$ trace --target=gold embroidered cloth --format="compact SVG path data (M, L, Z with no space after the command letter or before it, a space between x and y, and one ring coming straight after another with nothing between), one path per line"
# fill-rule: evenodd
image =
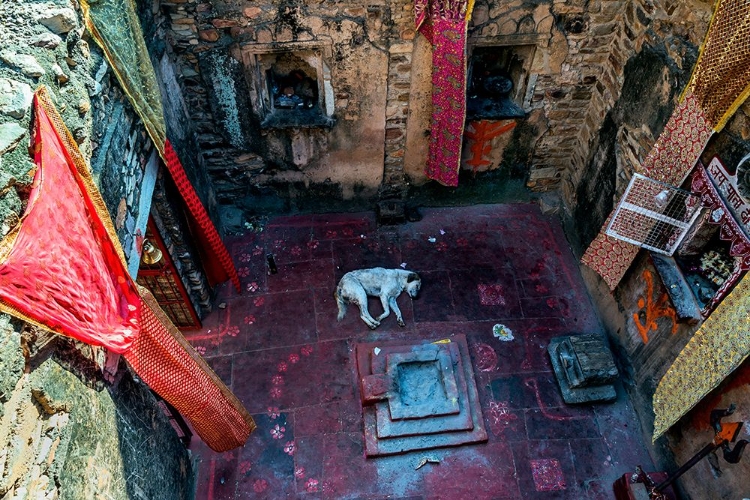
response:
M144 124L155 145L161 150L166 138L166 132L160 91L155 72L148 53L137 16L131 0L80 0L87 28L104 52L105 56L132 105Z
M746 0L720 0L714 12L708 32L689 83L685 92L695 95L708 120L716 132L720 131L750 93L750 11L750 3Z
M745 276L723 301L690 340L661 380L653 397L653 407L655 415L654 430L654 440L660 436L696 405L746 359L750 353L750 276Z
M644 161L639 173L668 184L680 185L691 171L713 132L694 96L688 94L673 112L664 130L660 135ZM595 270L607 283L611 290L615 288L641 248L605 234L613 214L610 214L599 234L584 253L581 262Z
M93 345L103 346L124 356L141 379L189 420L196 433L215 451L225 451L243 445L256 425L243 406L220 379L184 339L147 290L136 287L127 270L122 252L109 215L78 148L45 89L41 88L35 94L35 130L33 148L37 169L27 210L17 227L0 244L0 310L53 332L72 337Z
M132 0L80 0L87 28L103 51L108 62L159 152L185 203L197 233L197 239L206 251L212 253L206 260L205 270L211 285L230 279L239 292L240 281L228 251L192 184L188 180L178 156L167 140L160 90Z
M140 330L139 320L141 300L124 264L124 258L109 215L76 144L53 105L45 88L40 88L34 98L35 117L33 143L34 161L37 166L27 208L20 221L0 244L0 310L50 331L121 353L130 348Z

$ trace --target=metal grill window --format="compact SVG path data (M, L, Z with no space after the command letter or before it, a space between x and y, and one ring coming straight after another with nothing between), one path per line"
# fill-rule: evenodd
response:
M137 284L148 288L166 314L177 327L182 330L197 329L201 327L200 321L190 301L189 296L171 259L164 243L158 233L152 220L150 220L147 229L146 238L161 251L162 257L157 263L148 264L141 260L137 279Z
M689 192L635 173L628 187L614 214L606 231L608 235L661 254L672 255L700 212L700 198Z

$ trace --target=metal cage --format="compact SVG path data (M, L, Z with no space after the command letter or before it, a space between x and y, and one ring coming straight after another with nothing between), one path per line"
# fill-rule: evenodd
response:
M701 205L699 197L689 192L639 174L634 174L605 232L613 237L664 255L672 255L678 247L700 212Z

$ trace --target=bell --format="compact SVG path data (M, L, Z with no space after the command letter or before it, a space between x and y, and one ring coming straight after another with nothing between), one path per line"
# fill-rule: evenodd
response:
M152 265L157 263L161 260L163 255L161 250L154 246L150 241L146 240L143 245L142 257L141 258L143 262L148 265Z

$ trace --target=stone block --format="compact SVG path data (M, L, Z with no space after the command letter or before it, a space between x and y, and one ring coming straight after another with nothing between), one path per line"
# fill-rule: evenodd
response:
M49 30L58 35L66 33L78 27L78 19L74 10L69 8L45 8L42 14L37 17L37 21L49 29Z
M211 24L216 28L221 29L226 28L237 27L241 26L240 21L234 19L230 19L216 18L211 21Z
M363 7L349 7L344 9L344 13L349 16L356 17L361 17L365 16L367 12L365 8Z
M262 12L262 10L258 7L253 6L251 7L246 7L243 11L243 15L248 18L250 19L254 19L258 17Z
M406 222L406 212L404 202L399 199L392 199L390 200L381 200L377 205L377 220L379 225L387 225L398 224Z
M70 80L69 76L65 73L59 65L55 63L51 66L52 71L55 76L58 83L62 85L66 83Z
M486 441L488 436L485 428L470 356L465 336L457 334L448 340L429 344L424 341L358 344L356 349L357 365L360 381L375 375L390 380L387 400L363 405L364 415L365 450L367 457L397 454L415 450L458 445ZM405 412L394 414L394 407L390 402L399 398L410 404L404 406Z
M209 42L213 42L217 41L220 37L219 32L215 29L210 29L206 30L199 30L198 35L200 39Z
M404 133L404 131L403 127L388 127L390 128L386 128L385 135L386 140L396 139L401 137Z
M400 38L403 40L412 40L414 39L416 35L416 31L414 29L408 28L403 30L402 30L400 34Z
M538 180L546 178L553 178L557 176L557 169L553 167L546 167L542 168L537 168L530 170L530 180Z
M410 54L413 49L413 43L397 43L392 45L389 49L389 54Z
M669 296L679 320L683 320L691 324L697 324L702 318L700 308L690 287L681 271L672 257L661 255L651 252L650 254L655 268L660 276Z
M55 49L62 41L61 37L53 33L48 32L33 36L29 41L30 45L44 48L49 49Z
M611 354L602 336L594 334L586 335L557 337L550 340L548 351L552 364L564 401L569 404L574 404L603 401L613 401L616 397L616 391L612 383L616 380L618 373Z
M257 41L260 43L269 43L273 42L273 36L270 30L266 28L258 30L257 35Z
M294 38L294 34L290 28L285 26L281 30L276 32L276 42L291 42Z
M460 410L458 402L458 386L453 368L453 360L458 358L457 348L451 344L445 344L446 348L441 349L432 345L410 352L400 352L399 348L384 347L379 355L372 359L371 367L374 373L383 375L384 380L393 381L393 389L387 397L389 419L397 420L406 419L418 419L432 416L458 414Z
M0 113L5 114L17 119L23 118L30 107L33 97L33 93L29 85L25 83L10 79L0 78Z
M489 19L489 12L487 4L482 4L476 6L472 13L472 22L474 26L478 26L486 23Z
M21 377L24 369L24 357L20 342L20 334L14 330L9 321L9 316L3 314L0 318L0 331L2 331L0 338L0 403L5 403L12 393L14 388ZM3 404L0 404L0 416L2 416Z
M0 124L0 155L15 149L25 135L27 130L14 122Z
M10 50L2 50L0 53L0 59L7 64L20 70L25 75L31 77L39 77L47 73L32 55L20 54L15 53Z

